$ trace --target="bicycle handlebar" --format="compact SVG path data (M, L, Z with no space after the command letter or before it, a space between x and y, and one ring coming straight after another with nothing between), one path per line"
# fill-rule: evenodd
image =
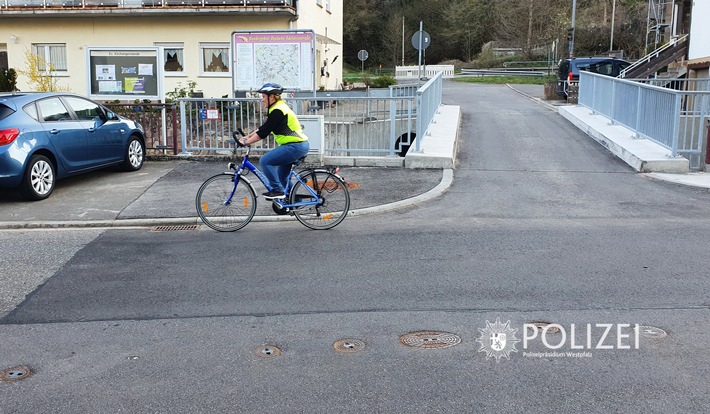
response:
M246 146L248 145L243 145L239 140L240 136L242 137L247 136L241 128L237 128L237 131L234 131L232 134L233 139L238 147L241 147Z

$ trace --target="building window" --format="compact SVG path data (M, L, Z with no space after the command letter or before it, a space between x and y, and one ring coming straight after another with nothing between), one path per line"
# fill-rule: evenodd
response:
M184 43L155 43L155 46L163 47L163 54L164 74L167 76L181 76L185 75L184 62Z
M325 7L326 11L330 12L331 11L330 4L330 0L325 0Z
M56 75L68 75L67 69L66 46L65 44L32 44L32 53L39 56L38 65L38 70L42 72L49 73Z
M215 75L228 76L229 72L229 45L224 43L204 43L200 45L201 67L201 75Z
M316 3L317 5L322 7L322 0L316 0Z

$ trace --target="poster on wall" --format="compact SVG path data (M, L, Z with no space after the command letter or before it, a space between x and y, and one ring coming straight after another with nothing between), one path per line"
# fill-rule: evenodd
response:
M315 41L315 33L311 31L234 31L232 35L231 47L233 59L233 85L235 91L251 91L259 89L263 84L271 82L281 84L286 90L303 91L313 91L315 82L315 63L314 59Z
M157 47L149 48L123 48L87 47L87 56L89 79L88 89L90 97L97 99L107 98L116 99L161 99L162 91L162 76L159 51Z

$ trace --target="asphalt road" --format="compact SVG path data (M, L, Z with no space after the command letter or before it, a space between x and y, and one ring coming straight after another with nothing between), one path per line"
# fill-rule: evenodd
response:
M0 368L24 365L33 369L29 379L0 383L1 412L13 413L44 412L140 413L225 412L541 412L629 413L705 412L710 403L707 391L710 282L706 275L710 209L710 193L650 180L637 174L552 111L504 86L445 84L444 103L461 105L463 114L458 163L452 187L441 198L404 211L350 218L329 232L308 231L297 223L255 223L236 233L222 234L207 230L160 232L137 229L113 230L8 231L0 233L2 244L20 247L19 259L6 262L30 295L0 321ZM523 324L538 321L559 324L563 332L533 335ZM337 352L332 345L342 338L365 347L360 352ZM507 335L499 352L489 333ZM437 332L431 335L400 336L419 331ZM633 330L625 324L651 327Z

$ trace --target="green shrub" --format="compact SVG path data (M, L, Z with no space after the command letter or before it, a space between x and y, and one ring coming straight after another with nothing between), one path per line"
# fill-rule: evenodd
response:
M396 85L397 83L396 79L393 77L389 75L384 75L370 80L370 82L369 86L373 87L374 88L385 88L391 85Z

